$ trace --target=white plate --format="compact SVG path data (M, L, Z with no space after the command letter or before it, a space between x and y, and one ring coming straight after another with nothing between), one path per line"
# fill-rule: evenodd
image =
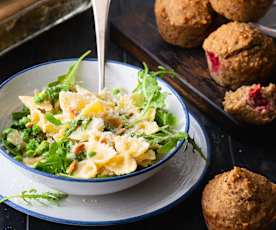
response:
M265 16L257 23L254 24L261 30L268 35L276 38L276 2L275 0L271 8Z
M200 182L206 172L208 164L199 155L195 153L189 148L185 153L182 149L183 154L179 154L171 160L167 166L154 176L146 181L130 189L109 195L97 196L69 196L57 206L47 206L34 202L30 205L18 199L6 202L6 204L25 214L49 221L65 224L78 225L106 225L119 224L137 221L150 216L156 215L167 210L187 198ZM1 180L0 193L3 196L17 194L26 189L35 188L39 191L49 191L50 189L40 184L35 183L15 169L12 164L8 164L6 157L0 156L0 182ZM210 160L210 148L208 139L204 131L195 118L190 114L191 121L189 133L201 147Z
M32 179L44 184L49 187L62 191L69 194L78 195L101 195L120 191L138 184L152 176L168 163L170 159L176 155L185 141L181 141L170 153L166 154L156 163L148 167L128 174L115 177L105 178L82 179L63 177L50 174L31 168L13 159L0 145L0 154L9 159L12 164ZM11 118L10 114L22 107L22 102L17 98L21 95L31 95L34 89L41 89L50 82L56 79L56 77L65 73L71 64L75 63L75 59L64 59L44 63L37 65L22 71L11 77L0 86L0 130L3 130L9 123ZM134 89L136 85L139 68L119 62L110 61L106 65L105 86L110 89L118 87L130 92ZM158 78L158 83L162 89L167 94L166 101L166 108L177 117L178 123L177 130L187 132L189 128L189 120L188 111L182 99L172 87L162 79ZM77 76L77 80L82 86L95 92L97 89L97 69L98 65L96 60L87 59L81 63Z

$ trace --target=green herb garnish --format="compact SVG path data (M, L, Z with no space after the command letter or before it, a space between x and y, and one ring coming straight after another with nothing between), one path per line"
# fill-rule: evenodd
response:
M147 135L145 134L141 134L137 136L142 137L146 139L152 146L156 146L156 145L160 146L157 150L158 153L161 154L165 154L171 151L176 145L179 141L184 140L188 140L188 136L186 133L182 132L174 132L170 130L169 129L168 127L164 127L160 129L160 131L154 134Z
M163 109L165 106L166 93L161 92L161 88L158 84L157 77L171 76L175 76L175 72L171 70L167 70L163 67L159 67L159 71L154 72L149 70L146 64L144 62L144 69L138 72L138 83L133 93L135 93L137 98L139 96L141 107L140 105L141 110L142 108L141 117L136 120L138 121L134 122L134 123L138 122L143 119L143 118L150 108L159 109Z
M158 126L162 127L163 126L168 126L166 125L173 127L177 125L177 118L171 113L164 109L157 109L156 112L155 121L157 122Z
M70 146L69 142L67 141L62 141L60 142L55 142L51 143L49 147L49 151L43 154L43 158L40 162L39 161L35 167L36 169L53 174L67 173L66 172L66 168L70 165L71 161L66 157L68 152L69 152Z
M113 88L112 91L112 95L117 98L119 95L120 97L121 91L121 89L117 88Z
M67 194L59 192L51 192L37 193L39 192L35 189L32 189L24 191L17 195L13 195L5 197L4 198L0 200L0 204L8 200L14 199L15 198L19 198L28 203L28 204L32 204L30 202L30 200L43 201L47 201L51 203L56 203L56 204L67 197Z
M93 119L91 118L89 119L87 119L83 120L81 125L82 129L86 130Z
M68 128L65 132L65 138L69 137L71 134L72 133L81 125L82 125L82 122L84 121L80 120L74 120L70 122L70 128Z
M36 103L41 103L44 101L49 101L53 104L57 101L59 97L59 93L62 91L69 91L74 86L75 82L76 73L80 65L81 61L91 53L91 51L88 51L80 57L77 62L70 66L69 70L68 71L65 75L59 76L57 80L48 84L47 88L35 95L34 99Z
M54 115L50 113L46 113L45 116L48 121L57 126L61 125L63 123L61 121L53 116Z
M96 154L96 152L91 151L93 152L88 152L87 154L87 158L90 158L95 156Z
M15 157L18 156L22 155L22 146L16 146L9 141L8 135L13 132L19 132L15 129L11 128L7 128L1 133L1 137L0 137L2 145L7 149L9 153Z
M188 143L192 145L193 151L197 153L206 161L207 161L207 159L205 155L203 154L202 150L197 144L194 139L189 136L188 137Z
M30 114L30 112L28 108L24 106L22 110L23 111L17 112L12 113L12 120L14 121L18 121L22 118L28 116L26 115Z

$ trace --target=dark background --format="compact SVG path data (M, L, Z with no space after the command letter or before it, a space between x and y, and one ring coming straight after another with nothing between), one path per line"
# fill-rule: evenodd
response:
M212 147L212 157L210 167L204 181L198 189L186 200L176 207L165 213L155 217L138 222L125 225L120 225L109 227L75 227L56 224L43 221L20 213L5 205L0 205L0 229L10 230L15 229L21 230L26 229L54 230L59 229L112 229L116 230L131 229L155 229L166 227L173 229L206 229L202 215L200 202L202 189L205 183L216 174L230 169L235 165L242 166L254 171L264 174L272 180L276 182L276 167L272 167L276 162L276 153L274 149L274 143L266 139L267 134L256 132L249 132L246 139L228 134L221 125L210 119L190 105L189 106L191 112L197 115L200 121L206 129L210 138ZM90 49L95 52L91 55L96 58L96 47L92 21L93 21L92 10L89 10L52 29L5 55L0 58L0 77L1 81L21 70L39 63L56 59L72 57L78 57L85 51ZM136 60L117 46L112 40L112 33L109 45L108 58L140 66ZM117 16L123 13L131 10L135 10L141 0L113 0L112 5L112 16ZM144 0L152 4L152 1Z

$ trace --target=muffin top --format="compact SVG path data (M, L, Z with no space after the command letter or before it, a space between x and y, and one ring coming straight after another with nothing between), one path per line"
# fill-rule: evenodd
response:
M168 16L172 25L177 26L188 25L195 26L199 26L203 25L210 24L212 20L211 10L210 5L208 0L164 0L164 4Z
M255 48L259 48L255 50L265 49L269 46L273 47L273 43L272 39L263 34L261 31L253 27L246 23L232 22L224 25L211 34L209 36L204 42L203 46L204 50L209 52L213 52L220 57L227 58L240 52Z
M235 167L233 170L219 175L209 182L209 183L204 190L202 202L204 211L207 217L215 218L218 225L223 226L228 229L264 229L261 227L272 222L276 215L276 186L262 176L242 168Z
M213 8L216 12L233 21L239 21L243 22L256 21L262 17L268 10L273 1L274 0L210 0L210 2Z

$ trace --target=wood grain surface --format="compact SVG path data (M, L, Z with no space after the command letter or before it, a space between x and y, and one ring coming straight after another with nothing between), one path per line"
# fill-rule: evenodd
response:
M40 1L42 0L1 0L0 3L0 21L5 19L11 16L24 9L32 4L36 2Z
M230 130L240 132L241 129L253 130L264 129L261 127L251 126L240 122L223 110L222 102L226 91L226 89L216 84L210 76L207 65L204 52L201 47L189 49L180 48L166 43L162 39L159 34L155 21L153 6L153 0L143 1L133 9L116 16L112 17L112 32L114 41L141 61L145 61L155 68L160 65L173 69L177 72L177 79L167 79L186 99L210 116ZM221 24L222 19L218 18L216 26ZM275 129L275 121L273 126L269 125L268 129ZM131 26L129 25L131 21Z

